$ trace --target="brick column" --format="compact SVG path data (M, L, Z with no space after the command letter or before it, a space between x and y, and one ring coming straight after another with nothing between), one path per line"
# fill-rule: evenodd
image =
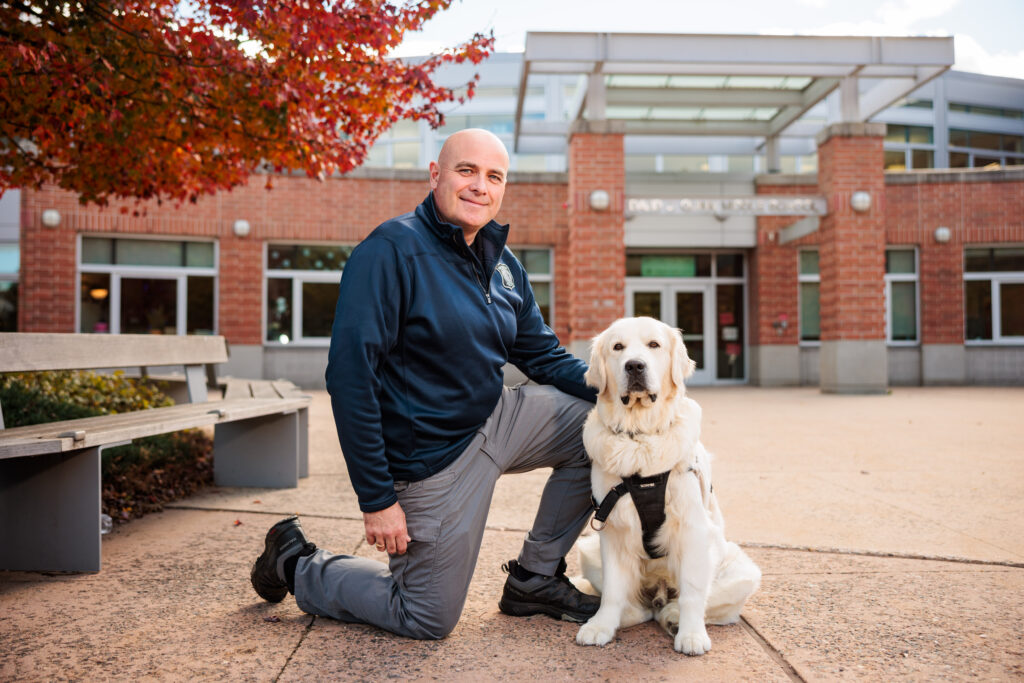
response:
M884 123L841 123L828 126L818 136L819 190L828 200L829 213L821 221L819 247L821 323L820 384L822 391L830 393L882 393L887 390L888 382L884 289L885 257L885 185L883 171L883 151ZM870 208L859 212L851 207L851 197L857 192L866 192L870 198Z
M79 207L75 197L69 193L56 193L23 190L21 194L20 229L20 257L18 330L22 332L75 333L75 304L79 294L76 285L76 229L78 222ZM61 217L59 225L53 228L42 226L41 215L47 209L57 210Z
M569 140L569 207L568 230L569 273L568 339L564 340L568 349L581 358L589 358L589 341L612 322L624 314L625 258L624 235L624 198L625 182L623 130L605 121L585 121L574 124ZM603 210L593 210L590 205L590 194L596 190L605 190L610 198L610 206Z

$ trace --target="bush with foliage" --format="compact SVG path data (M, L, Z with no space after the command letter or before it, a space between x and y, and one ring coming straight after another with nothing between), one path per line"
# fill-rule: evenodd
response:
M181 432L138 439L127 445L103 450L102 460L103 511L115 520L125 521L162 508L163 504L187 496L212 481L212 441L200 430L187 430ZM174 405L173 401L161 391L161 383L146 379L127 378L120 372L105 374L86 372L58 371L60 372L10 373L0 375L0 403L7 428Z

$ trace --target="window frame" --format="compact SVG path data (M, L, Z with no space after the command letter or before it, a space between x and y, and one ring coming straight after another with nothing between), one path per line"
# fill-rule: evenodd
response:
M820 264L820 249L815 247L798 249L796 253L798 281L797 330L798 342L799 346L813 347L820 347L821 343L820 334L820 325L821 321L820 306L820 289L821 285ZM803 311L802 298L802 284L815 284L818 286L819 298L819 309L818 313L819 323L819 339L804 339L802 336L803 326L802 309ZM800 255L805 252L814 252L818 254L819 258L819 265L818 272L814 274L805 274L800 272Z
M261 267L263 272L262 280L261 334L262 346L270 348L303 347L310 348L320 348L329 347L331 337L307 337L302 334L302 323L303 307L302 284L307 283L339 285L344 270L320 270L272 269L267 267L269 251L272 245L330 247L354 249L355 244L340 242L328 242L304 240L281 241L263 242ZM272 341L267 338L269 304L268 295L268 283L270 279L291 279L292 313L292 336L288 342Z
M141 278L176 280L176 308L175 335L187 335L188 317L187 304L188 300L187 283L189 277L211 277L213 281L213 324L212 335L219 335L219 242L215 239L184 239L178 236L148 235L132 233L79 233L76 237L75 303L74 330L80 333L82 306L80 294L83 273L107 274L110 278L108 332L102 334L121 334L121 278ZM82 262L83 240L88 238L107 239L140 240L185 243L205 243L213 245L213 266L152 266L105 264L87 264Z
M920 281L919 277L920 269L918 248L911 246L886 246L885 253L899 251L912 252L914 259L914 273L885 273L884 277L885 285L885 324L887 345L908 347L919 346L921 342L921 328ZM893 340L892 284L910 282L914 284L915 322L915 338L911 340Z
M507 245L510 249L526 270L526 266L519 256L519 252L528 251L544 251L548 253L549 273L533 273L526 271L532 289L535 283L545 283L549 284L550 304L550 320L545 321L546 325L552 329L555 328L557 318L556 309L556 289L554 273L555 265L555 251L553 247L532 245Z
M966 249L989 249L1020 248L1024 245L1008 244L991 245L977 244L965 245L963 254L964 260L963 291L966 302L966 282L971 281L986 281L990 283L992 302L992 339L968 339L967 334L967 318L966 305L964 306L963 327L963 334L965 346L983 347L988 346L1024 346L1024 335L1018 336L1002 336L1001 295L1002 284L1024 284L1024 271L967 271L966 266Z

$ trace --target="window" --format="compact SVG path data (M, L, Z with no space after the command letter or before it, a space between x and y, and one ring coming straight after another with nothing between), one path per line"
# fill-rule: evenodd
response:
M934 150L933 129L928 126L916 126L893 124L887 124L887 130L884 145L884 168L888 171L899 171L909 169L932 168L934 164Z
M523 265L528 275L537 303L545 322L549 327L553 326L553 283L552 250L543 248L514 248L510 248L516 257Z
M950 156L950 166L954 168L1017 165L1024 164L1024 136L962 129L950 129L949 134Z
M800 342L813 342L820 341L820 287L819 254L817 250L805 250L799 252L799 269L798 276L799 288Z
M968 343L1024 343L1024 247L1005 247L1001 248L967 248L965 254L965 335Z
M891 344L916 344L918 340L917 256L915 249L887 249L885 283L887 341Z
M325 346L330 339L341 272L352 250L352 246L301 244L267 244L266 251L266 319L265 341L277 344L302 343Z
M1024 118L1024 111L1018 109L994 107L956 103L949 103L949 110L952 111L981 115L994 116L1006 118L1018 119Z
M79 263L78 331L88 333L187 334L211 335L216 333L216 245L212 242L82 236L80 243Z
M18 275L19 271L19 246L17 242L0 243L0 332L17 332Z

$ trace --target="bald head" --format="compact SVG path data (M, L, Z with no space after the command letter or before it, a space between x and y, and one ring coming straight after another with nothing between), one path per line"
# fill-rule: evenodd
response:
M463 229L467 243L471 243L479 229L494 219L500 208L508 172L509 158L504 145L498 137L489 131L478 129L465 129L448 136L436 161L430 163L430 180L436 208L442 219Z

